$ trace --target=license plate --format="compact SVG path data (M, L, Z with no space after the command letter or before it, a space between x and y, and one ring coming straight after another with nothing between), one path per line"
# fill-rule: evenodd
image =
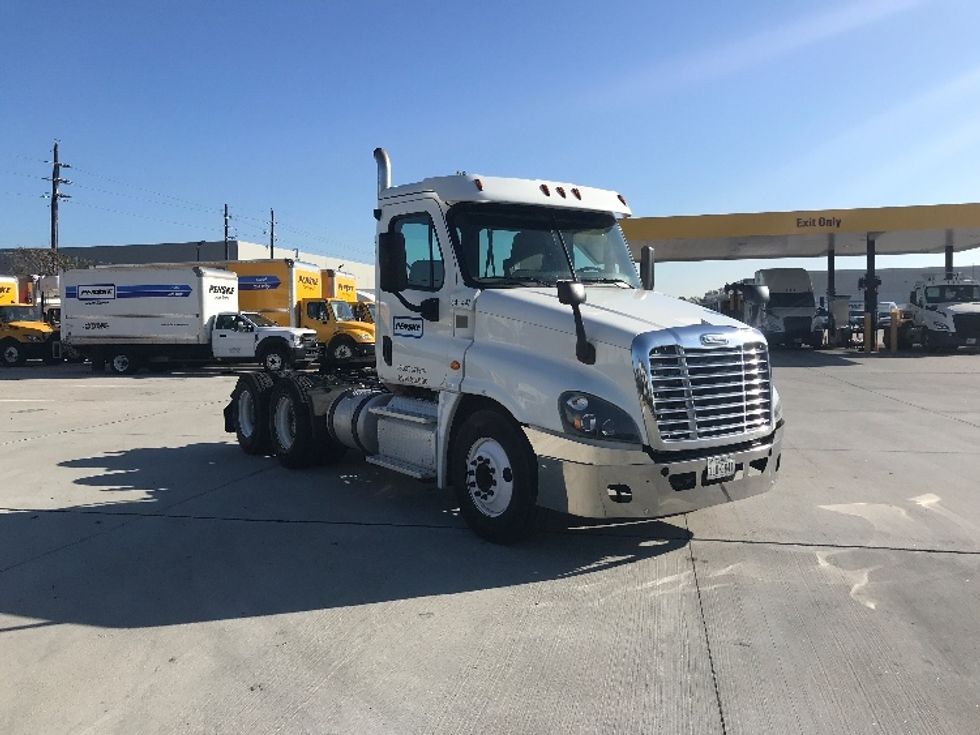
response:
M969 345L976 345L977 343L977 338L973 337L975 338L967 338L966 340L966 344Z
M707 460L706 475L705 479L708 481L730 477L735 475L736 471L736 463L734 459L730 457L725 457L721 458L712 458Z

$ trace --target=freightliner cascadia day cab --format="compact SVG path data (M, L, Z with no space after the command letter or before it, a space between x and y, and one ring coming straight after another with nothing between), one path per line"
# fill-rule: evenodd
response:
M671 515L764 492L772 486L779 468L783 425L779 397L772 383L767 345L761 333L728 317L652 291L652 258L644 258L639 278L617 219L631 214L624 198L614 192L562 183L460 174L392 187L387 154L378 148L377 258L378 348L375 373L358 376L340 371L320 376L246 374L239 379L225 412L225 425L247 453L274 453L283 465L293 467L337 460L349 449L366 455L366 462L454 490L461 514L477 534L504 543L524 535L538 506L592 518L652 517Z
M317 359L319 346L312 330L281 327L257 313L239 313L237 275L226 270L178 266L134 266L66 271L62 278L62 339L66 346L89 358L96 372L107 365L114 374L132 374L144 365L152 367L174 362L258 362L271 372Z
M914 342L928 350L953 349L964 346L977 346L980 341L980 284L955 274L951 277L916 283L910 297L911 322L901 325L897 336L899 348L911 347Z
M817 310L809 273L803 268L774 268L758 270L755 274L755 285L768 288L769 299L759 313L759 324L752 324L761 330L770 344L779 344L787 346L808 344L814 346L822 345L822 334L814 329Z
M324 345L324 357L331 361L349 361L374 357L375 329L373 324L361 322L352 310L351 303L356 301L356 282L330 270L321 271L314 265L290 259L235 261L213 264L235 272L239 277L239 302L243 311L257 312L279 325L304 328L314 330L320 343Z
M25 292L22 280L12 276L0 276L0 365L7 367L22 366L28 359L40 359L49 365L60 360L60 344L58 332L50 325L38 319L38 311L31 302L32 296Z

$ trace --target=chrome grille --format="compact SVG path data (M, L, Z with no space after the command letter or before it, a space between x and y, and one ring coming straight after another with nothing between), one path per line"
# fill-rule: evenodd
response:
M752 342L740 346L720 348L687 348L671 345L654 348L649 355L651 388L654 415L661 439L665 442L674 442L723 437L749 433L766 427L771 422L771 380L767 346L763 343Z

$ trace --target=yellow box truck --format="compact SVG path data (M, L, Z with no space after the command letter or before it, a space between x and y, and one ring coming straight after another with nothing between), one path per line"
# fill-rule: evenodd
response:
M374 359L375 324L359 321L351 304L356 302L356 282L352 276L336 270L320 270L314 265L290 259L269 260L231 261L220 264L239 275L239 304L242 312L256 312L281 325L313 329L324 348L324 359L338 363Z
M6 367L22 366L28 359L43 359L47 364L58 362L60 357L59 335L51 326L38 319L34 304L21 302L22 294L30 299L30 294L23 290L24 285L19 278L9 276L0 276L0 364Z

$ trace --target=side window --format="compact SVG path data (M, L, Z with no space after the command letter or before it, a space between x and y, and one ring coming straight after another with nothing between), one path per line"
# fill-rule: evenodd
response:
M235 325L235 315L224 314L226 315L220 315L216 318L215 329L234 329Z
M435 291L441 289L444 281L444 260L434 225L428 214L419 213L397 218L391 222L390 230L394 232L399 232L405 237L406 259L408 271L408 289Z
M329 313L324 302L318 301L312 301L307 303L307 314L309 318L317 321L326 322L329 318Z

